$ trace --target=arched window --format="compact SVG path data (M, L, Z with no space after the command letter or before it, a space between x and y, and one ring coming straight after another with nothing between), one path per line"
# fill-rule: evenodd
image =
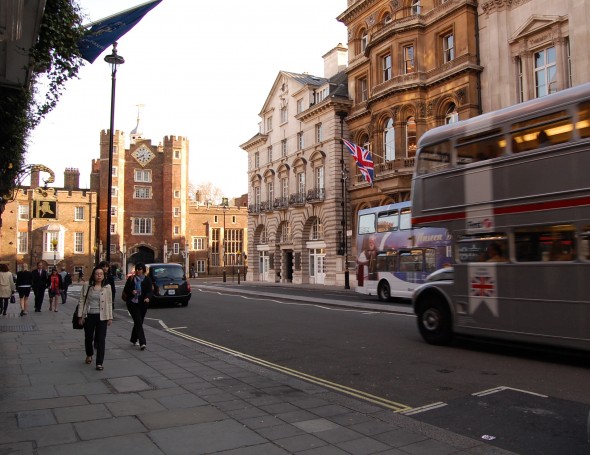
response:
M362 54L365 50L367 46L368 42L368 34L366 30L363 30L361 33L360 46L360 51Z
M319 218L316 218L313 223L311 229L310 236L310 240L319 240L323 238L323 226Z
M420 2L421 4L420 0L412 0L411 9L411 13L412 15L416 15L420 14L421 7Z
M416 125L415 118L412 116L407 119L406 124L406 157L414 157L416 153L417 144L416 137Z
M455 104L451 103L447 109L445 113L445 124L449 124L457 122L459 119Z
M384 161L390 161L395 159L395 134L393 120L392 118L389 118L385 125L384 132L383 136L384 140L383 148L384 152Z
M383 25L388 24L392 22L392 19L391 14L387 13L386 13L383 18Z

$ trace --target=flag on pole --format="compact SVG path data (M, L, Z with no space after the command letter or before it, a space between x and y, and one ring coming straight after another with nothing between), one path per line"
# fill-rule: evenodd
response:
M360 146L350 142L346 140L343 140L344 145L345 145L352 155L360 171L363 175L366 181L372 185L374 180L374 164L370 152Z
M82 38L78 41L78 48L82 57L92 64L98 56L105 50L137 24L147 13L163 0L153 0L148 2L110 16L90 24L88 29Z

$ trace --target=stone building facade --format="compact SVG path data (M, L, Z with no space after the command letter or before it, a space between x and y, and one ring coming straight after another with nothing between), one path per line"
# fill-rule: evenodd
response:
M557 2L549 2L541 0L485 0L479 2L479 33L481 44L480 60L484 69L481 76L482 105L484 113L590 81L590 51L588 50L590 42L590 3L586 0L565 0Z
M241 146L248 153L249 199L249 260L248 279L256 281L293 283L344 284L344 240L348 211L344 201L342 147L340 139L345 126L343 120L350 106L345 70L347 48L339 44L324 56L324 77L283 71L279 72L260 112L259 132Z
M481 113L479 95L479 81L482 67L479 61L477 35L477 2L473 0L377 0L355 1L349 0L347 9L337 19L347 26L349 41L348 79L350 96L354 102L346 119L351 141L370 150L375 164L375 181L372 187L366 182L351 160L349 164L352 174L349 187L353 224L360 209L409 200L417 142L423 133L436 126L472 117Z
M87 276L94 263L95 253L95 230L97 199L96 192L79 187L79 169L67 168L64 173L64 188L58 188L50 185L54 180L53 170L41 165L33 165L31 169L30 186L23 186L16 192L14 200L7 204L3 217L3 226L0 232L0 262L6 263L12 272L22 270L25 264L31 269L35 267L38 261L42 261L50 269L55 265L60 271L63 266L71 273L77 273L81 271Z

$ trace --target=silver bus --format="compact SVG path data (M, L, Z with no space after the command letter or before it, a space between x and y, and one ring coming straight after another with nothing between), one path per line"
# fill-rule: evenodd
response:
M428 282L415 290L412 298L420 332L426 341L433 344L448 344L456 333L590 350L590 83L579 86L460 122L435 128L424 134L419 143L412 185L412 225L447 228L453 239L453 272L440 275L451 279Z

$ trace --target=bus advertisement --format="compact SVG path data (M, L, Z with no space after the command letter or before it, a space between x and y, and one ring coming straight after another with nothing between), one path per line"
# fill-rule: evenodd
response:
M438 269L451 264L451 246L450 237L446 229L438 228L425 228L411 229L411 210L409 201L383 206L359 210L357 222L357 283L356 292L369 295L377 295L382 302L395 298L410 299L414 289L421 284L430 273Z

